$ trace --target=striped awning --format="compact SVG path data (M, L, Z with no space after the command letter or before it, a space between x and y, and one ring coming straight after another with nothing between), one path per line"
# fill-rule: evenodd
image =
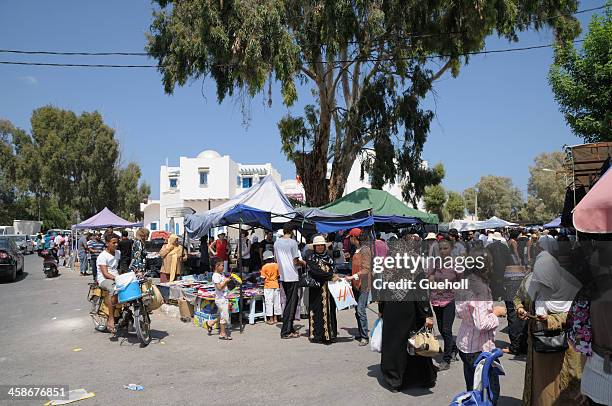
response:
M240 175L258 175L263 176L267 175L267 169L264 167L241 167L239 171Z

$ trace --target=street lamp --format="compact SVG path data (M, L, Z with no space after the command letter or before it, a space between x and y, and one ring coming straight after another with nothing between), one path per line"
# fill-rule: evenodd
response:
M551 172L555 174L555 176L561 173L563 173L564 177L564 186L567 186L567 173L564 171L560 171L548 168L540 168L541 171L547 172Z
M478 195L478 188L475 188L475 220L478 221L478 199L477 201Z

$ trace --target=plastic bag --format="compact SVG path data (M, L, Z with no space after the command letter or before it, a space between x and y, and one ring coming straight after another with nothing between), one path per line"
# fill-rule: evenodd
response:
M376 352L381 352L382 348L382 332L383 320L379 317L375 322L371 334L370 343L371 351Z
M122 274L115 277L115 288L117 292L124 290L129 284L136 280L136 276L134 272L127 272L129 273Z
M341 279L336 282L328 282L328 286L330 293L333 297L336 303L337 310L342 310L352 306L358 305L354 298L352 289L351 284L344 279Z

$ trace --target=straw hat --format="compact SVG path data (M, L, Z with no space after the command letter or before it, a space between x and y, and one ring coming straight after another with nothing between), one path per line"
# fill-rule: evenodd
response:
M503 242L505 241L505 239L501 234L501 233L497 231L495 232L494 232L491 238L494 240L500 241Z
M430 234L429 232L425 238L425 240L436 240L436 234L432 232L430 232Z
M264 261L269 259L273 259L274 257L274 253L271 251L268 250L263 252L263 259Z
M310 244L308 244L308 249L313 250L316 245L325 245L328 247L332 244L324 239L326 238L321 235L318 235L314 237L312 243Z

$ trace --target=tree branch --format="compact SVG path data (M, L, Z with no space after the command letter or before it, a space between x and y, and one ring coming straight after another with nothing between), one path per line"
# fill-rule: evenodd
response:
M438 80L452 65L452 59L449 59L441 69L432 76L431 80L432 82Z
M316 76L314 72L310 69L307 67L303 66L299 68L303 73L311 79L311 80L316 81Z

